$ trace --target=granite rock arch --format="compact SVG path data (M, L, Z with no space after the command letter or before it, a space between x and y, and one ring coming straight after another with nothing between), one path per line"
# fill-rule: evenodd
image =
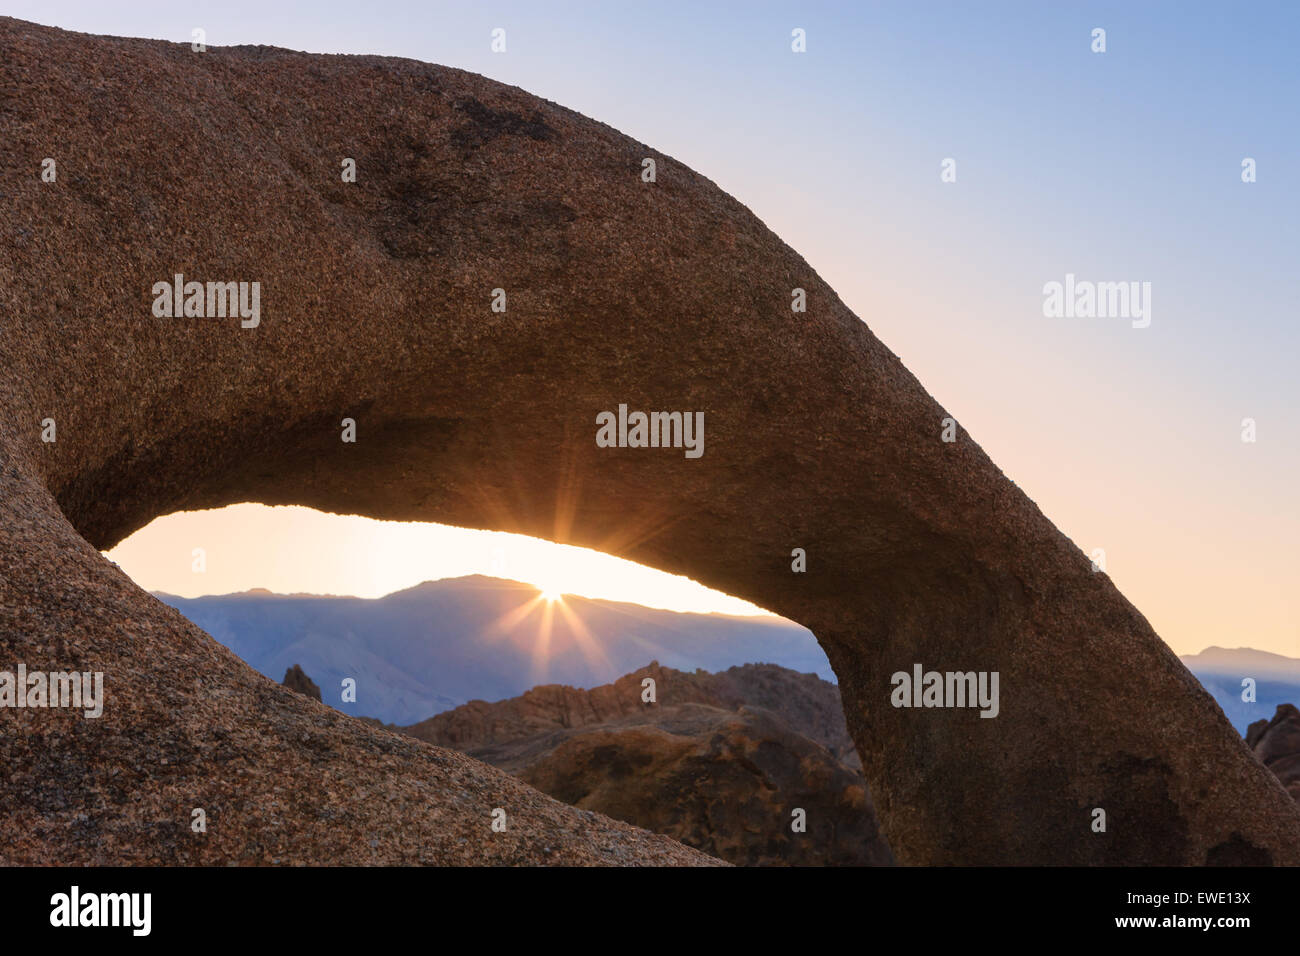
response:
M473 762L345 719L270 684L131 582L97 553L164 512L250 500L527 533L607 550L744 597L811 627L831 657L881 820L900 863L1300 863L1300 812L1144 619L963 432L952 445L937 440L944 411L806 263L736 201L682 164L577 113L469 73L401 59L310 55L256 46L191 52L188 45L81 35L0 18L1 259L0 626L6 655L34 668L99 667L114 697L98 723L50 711L0 737L0 758L15 774L2 821L9 862L707 862L672 842L565 807ZM971 711L890 708L890 673L913 666L1001 673L1001 715L988 721ZM704 411L707 451L696 461L670 450L597 449L594 416L617 407ZM261 325L244 330L236 319L156 319L150 288L179 272L191 280L261 282ZM508 838L494 841L482 822L488 800L518 808ZM209 806L209 839L189 838L189 807ZM359 423L355 446L337 438L343 416ZM340 181L341 158L357 159L358 183ZM1108 832L1091 832L1091 808L1108 809ZM792 288L807 289L808 313L790 312ZM807 573L790 573L793 547L808 551ZM643 157L657 159L658 183L640 181ZM43 157L57 158L57 182L40 181ZM507 313L489 311L494 288L507 290ZM57 421L57 442L40 440L45 418Z

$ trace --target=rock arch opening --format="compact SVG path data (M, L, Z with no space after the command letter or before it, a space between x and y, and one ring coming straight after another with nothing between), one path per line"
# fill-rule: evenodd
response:
M833 670L815 639L805 628L693 582L597 552L521 536L413 522L399 523L323 513L299 507L275 508L247 504L209 511L174 514L154 521L105 555L144 589L184 614L264 675L277 681L296 664L327 687L326 702L351 715L406 726L473 699L492 702L521 694L537 684L559 684L588 688L610 683L653 662L688 673L765 662L834 682ZM352 679L357 700L342 701L338 687L342 678Z
M141 585L266 677L337 710L488 763L566 803L647 829L739 865L882 865L893 859L874 812L829 663L809 631L699 585L598 553L519 536L324 514L307 509L240 506L159 518L106 555Z

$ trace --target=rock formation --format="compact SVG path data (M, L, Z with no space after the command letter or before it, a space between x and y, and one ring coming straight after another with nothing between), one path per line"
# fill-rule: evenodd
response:
M1278 707L1272 720L1259 720L1249 726L1246 741L1260 761L1273 773L1296 801L1300 803L1300 712L1293 704L1283 704Z
M887 865L893 858L881 835L844 721L835 685L773 665L744 665L719 674L685 673L653 664L610 684L587 690L555 685L540 686L519 697L490 704L478 700L406 729L411 734L438 745L451 746L510 772L557 799L659 832L737 865ZM643 678L655 680L656 701L642 700ZM791 826L795 809L803 811L806 830L796 833Z
M87 36L0 18L0 422L0 651L30 668L102 670L108 699L98 721L61 711L5 710L0 854L9 862L705 861L675 842L572 809L472 760L348 719L261 677L132 582L99 554L158 515L249 500L524 533L599 549L701 581L810 627L840 678L847 721L890 844L901 863L1300 863L1300 811L1139 613L959 427L955 443L939 440L947 413L806 263L738 202L673 159L557 104L459 70L392 58L312 55L254 46L192 52L189 44ZM917 665L1001 674L1001 713L891 707L891 674ZM704 456L687 459L678 448L597 447L596 417L620 406L704 412ZM179 274L202 283L260 283L257 326L193 300L198 316L156 317L154 289ZM192 806L208 807L209 834L197 841L186 826ZM487 813L504 805L516 823L505 835L489 832ZM1090 829L1095 807L1108 810L1107 833ZM641 181L643 158L657 160L657 182ZM793 289L806 290L807 312L791 312ZM340 441L343 418L355 422L356 442ZM805 550L806 572L792 572L792 550ZM356 183L341 180L344 160L356 160Z
M307 676L299 665L295 664L288 669L282 682L283 685L299 693L319 701L322 699L319 686Z
M747 664L716 673L698 671L691 673L660 666L657 661L609 684L585 690L556 684L538 686L517 697L490 703L478 699L404 729L410 734L433 744L466 751L558 730L590 726L645 712L642 696L642 680L654 679L657 699L667 705L698 703L734 711L747 704L772 711L801 733L828 749L836 759L856 769L862 767L846 728L838 688L812 674L802 674L771 664Z

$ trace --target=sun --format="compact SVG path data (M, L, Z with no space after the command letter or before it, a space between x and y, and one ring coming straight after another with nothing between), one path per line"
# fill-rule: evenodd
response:
M563 593L558 587L552 586L543 586L540 591L540 596L543 601L550 603L562 602L563 598Z

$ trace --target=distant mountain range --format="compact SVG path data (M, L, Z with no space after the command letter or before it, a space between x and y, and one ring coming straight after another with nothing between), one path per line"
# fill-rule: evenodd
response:
M1272 653L1246 648L1229 649L1210 647L1198 654L1183 656L1181 660L1216 700L1236 729L1244 735L1249 725L1255 721L1272 719L1279 704L1300 704L1300 660ZM1250 704L1242 700L1244 678L1254 678L1256 701Z
M780 619L680 613L632 604L567 596L562 604L545 602L533 585L478 575L424 583L377 599L307 595L276 595L264 590L189 599L161 593L157 595L265 675L279 682L291 666L298 665L320 685L324 702L354 716L371 716L387 723L412 724L476 698L494 702L519 695L538 684L561 683L584 689L606 684L655 660L673 669L719 671L744 662L768 662L835 681L828 660L809 630ZM340 692L344 678L356 679L356 703L342 701Z
M531 584L475 575L426 583L376 599L299 594L279 595L263 590L190 599L156 594L262 673L278 682L295 663L321 684L323 701L351 715L374 717L386 723L413 724L472 700L498 701L517 696L537 685L557 683L588 689L610 682L655 660L678 671L721 671L743 663L766 662L835 681L825 654L807 629L781 619L680 613L633 604L566 596L562 604L547 604ZM1257 650L1213 648L1181 658L1243 735L1251 722L1271 718L1279 704L1300 703L1300 660ZM342 701L341 682L349 676L357 681L356 703ZM1256 703L1242 702L1242 678L1256 680Z

